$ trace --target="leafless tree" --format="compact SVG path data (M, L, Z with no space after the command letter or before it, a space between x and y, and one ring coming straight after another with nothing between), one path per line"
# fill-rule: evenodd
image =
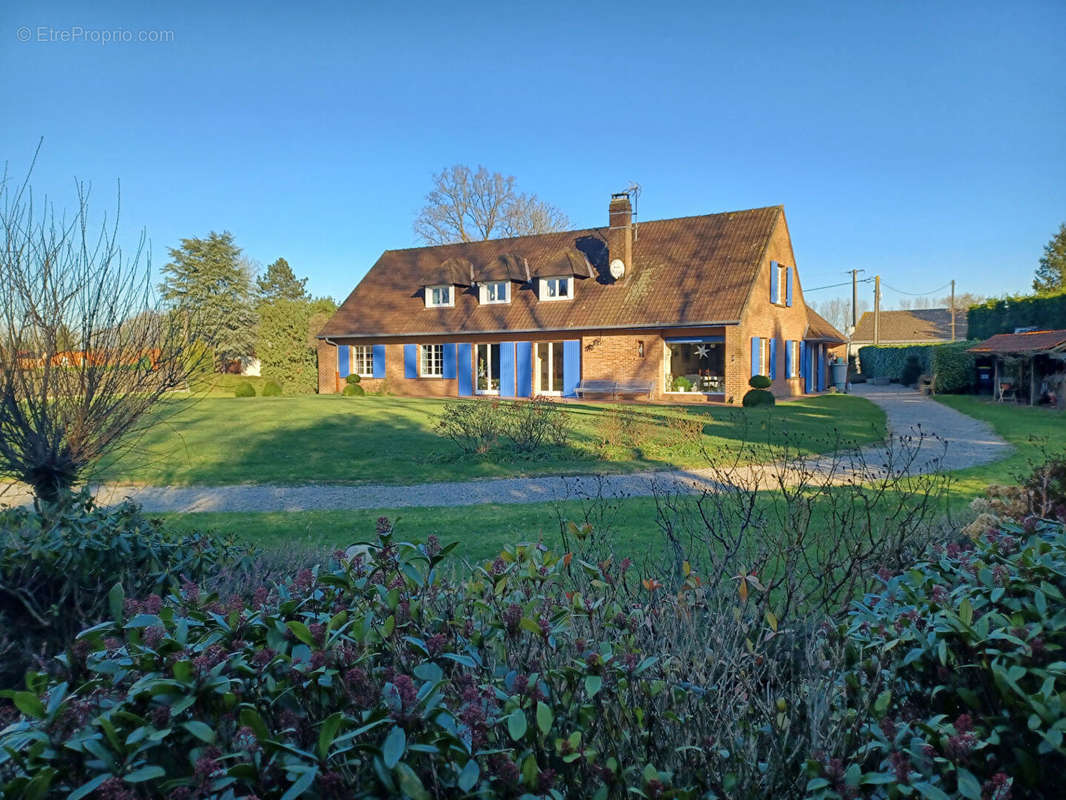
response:
M0 182L0 473L30 485L39 501L55 502L63 498L92 464L130 439L151 407L168 390L185 385L190 375L201 370L210 353L195 343L199 322L195 315L158 312L154 299L144 231L133 253L124 254L118 243L118 208L110 222L105 215L97 230L90 223L88 186L77 181L74 211L57 215L53 204L35 205L29 179L12 183L5 169Z
M839 330L844 331L851 325L852 317L850 298L837 297L813 303L816 311ZM859 299L856 317L861 317L862 313L869 309L869 305L865 300Z
M563 212L534 196L518 192L515 186L515 177L491 172L481 165L475 173L466 165L455 165L434 176L434 188L427 196L425 205L414 222L415 233L428 244L442 244L526 235L565 230L569 225L569 220Z

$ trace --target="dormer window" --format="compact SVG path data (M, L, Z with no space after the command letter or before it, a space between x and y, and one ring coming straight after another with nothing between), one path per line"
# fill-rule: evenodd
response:
M450 307L454 305L453 287L450 285L442 285L438 286L429 286L425 288L425 300L427 308L434 307Z
M539 295L541 300L556 300L573 299L573 294L574 282L573 278L567 277L540 278L540 291Z
M494 281L481 284L480 289L480 300L482 304L510 303L509 281Z

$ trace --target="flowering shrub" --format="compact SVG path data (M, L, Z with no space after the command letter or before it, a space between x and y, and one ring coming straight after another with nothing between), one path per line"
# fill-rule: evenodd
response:
M299 572L290 583L256 590L250 602L220 600L189 584L167 597L129 604L118 621L104 622L82 633L61 676L29 675L26 691L8 692L10 725L0 733L0 786L5 796L280 798L311 797L623 797L676 798L790 795L802 790L802 765L832 686L823 679L831 655L819 630L787 629L771 616L755 618L729 579L728 603L689 569L677 584L638 576L629 561L594 563L520 544L453 583L441 567L447 551L432 538L424 546L396 541L387 520L380 520L378 540L368 553Z
M864 602L852 615L847 633L851 646L851 668L842 674L847 702L838 712L853 719L853 755L846 760L811 761L808 790L813 797L960 797L972 800L1006 800L1010 795L1041 798L1062 797L1059 782L1066 767L1066 652L1066 610L1066 532L1061 525L1029 518L1024 526L1006 522L975 534L975 539L949 544L902 574L883 579L883 588Z
M219 572L224 567L231 572L249 561L249 549L203 533L171 533L157 520L147 519L132 502L101 510L95 507L90 495L82 493L65 506L42 513L19 509L0 512L0 688L19 684L28 666L41 666L72 643L78 632L108 617L114 601L111 592L117 586L125 595L136 599L177 589L182 581L199 582Z

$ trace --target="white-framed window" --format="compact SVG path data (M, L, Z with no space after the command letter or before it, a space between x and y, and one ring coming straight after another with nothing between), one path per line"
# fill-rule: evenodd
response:
M420 377L443 377L443 344L420 345Z
M510 302L509 281L497 281L495 282L488 282L481 285L481 303L486 304L491 304L506 303Z
M449 307L454 305L454 296L453 287L449 285L442 285L438 286L429 286L425 288L425 295L426 307Z
M777 291L776 303L782 305L786 304L786 298L788 274L789 267L784 265L777 265L778 272L776 285Z
M786 345L789 349L789 378L795 378L800 377L800 349L798 340L789 340Z
M573 278L567 277L540 278L541 283L540 300L556 300L573 299L574 283Z
M564 342L558 342L541 342L536 344L535 362L534 366L536 378L536 393L540 395L561 395L563 390L564 372Z
M500 377L501 345L497 343L481 343L476 345L476 361L477 373L476 394L498 394L500 387Z
M351 362L350 367L352 372L362 377L373 377L373 347L370 345L353 345L350 350L351 356Z

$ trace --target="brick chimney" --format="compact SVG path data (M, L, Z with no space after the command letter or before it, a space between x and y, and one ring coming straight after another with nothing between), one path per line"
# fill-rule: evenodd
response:
M632 208L628 192L612 194L609 207L608 256L609 262L618 259L624 262L627 275L632 269L632 244L633 240L632 221Z

